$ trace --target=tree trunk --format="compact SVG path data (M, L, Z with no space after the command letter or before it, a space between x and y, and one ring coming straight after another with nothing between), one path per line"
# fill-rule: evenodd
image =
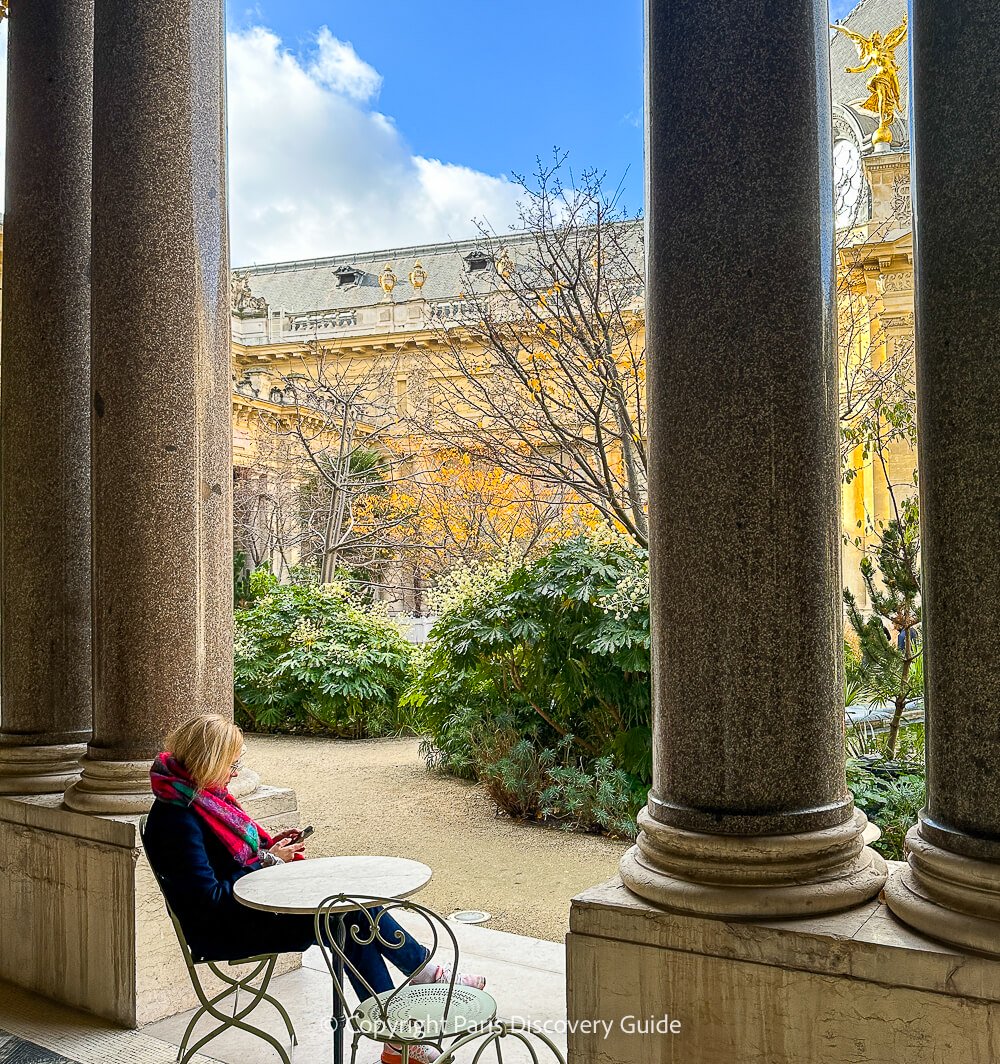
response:
M911 654L911 630L908 626L904 631L904 656L900 679L900 688L895 699L893 716L891 720L886 743L886 760L892 760L895 755L902 718L906 705L907 685L910 668L912 663Z

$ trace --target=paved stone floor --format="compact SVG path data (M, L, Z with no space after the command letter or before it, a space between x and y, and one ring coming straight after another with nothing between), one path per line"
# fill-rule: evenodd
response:
M52 1064L66 1061L77 1064L174 1064L177 1047L144 1032L124 1031L99 1018L73 1010L5 984L0 984L0 1036L8 1039L7 1046L0 1042L0 1060L7 1064ZM2 1055L15 1038L21 1044L22 1056L12 1054L6 1058ZM28 1055L25 1046L34 1047L36 1057ZM50 1057L37 1056L37 1050L49 1051ZM211 1058L197 1057L197 1061L202 1064Z
M5 1044L0 1040L0 1064L164 1064L175 1059L177 1047L190 1013L166 1019L139 1032L123 1031L92 1017L0 984L0 1030L55 1055L4 1056ZM456 926L462 969L486 974L488 990L497 998L500 1017L529 1019L551 1034L555 1043L565 1052L565 958L564 945L480 927ZM305 954L302 968L272 981L271 992L288 1008L300 1042L290 1055L294 1064L325 1064L333 1060L329 1021L331 994L329 976L317 949ZM269 1046L241 1032L228 1032L207 1046L199 1061L215 1060L231 1064L270 1064L279 1058ZM251 1018L262 1027L283 1039L284 1033L280 1019L260 1005ZM369 1064L379 1059L380 1046L363 1040L358 1064ZM515 1046L504 1050L504 1063L515 1064L531 1060L526 1050ZM539 1055L539 1064L547 1064L545 1056ZM464 1056L471 1061L471 1048ZM491 1049L489 1059L497 1057Z

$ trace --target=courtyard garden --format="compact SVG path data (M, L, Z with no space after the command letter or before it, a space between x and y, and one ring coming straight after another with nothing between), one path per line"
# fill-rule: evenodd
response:
M275 780L301 770L297 786L305 807L315 802L315 818L333 818L341 835L346 819L339 799L326 811L320 798L349 774L360 771L365 781L352 789L357 828L380 822L379 807L402 801L439 806L433 815L462 818L462 809L489 810L490 838L514 821L613 839L608 857L636 835L635 817L646 798L652 771L648 553L628 536L601 525L550 540L525 557L457 566L439 580L431 601L438 619L426 644L410 644L389 615L346 579L323 585L307 578L284 583L262 568L237 585L236 718L249 732L258 733L265 753L286 749L263 736L296 736L295 758L279 755ZM863 613L847 593L848 635L845 647L848 783L858 805L884 832L876 847L888 858L901 858L903 839L923 802L922 663L917 639L916 508L908 517L883 531L881 551L862 568L874 610ZM910 619L901 639L890 639L881 616ZM426 828L386 810L388 821L424 838ZM343 746L330 740L373 740L393 737L398 743ZM378 766L383 755L396 767L388 775Z

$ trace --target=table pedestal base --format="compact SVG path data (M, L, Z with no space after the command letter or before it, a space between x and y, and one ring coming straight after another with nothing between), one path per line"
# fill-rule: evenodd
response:
M341 994L334 987L333 996L333 1012L331 1018L331 1026L333 1034L334 1064L343 1064L344 1056L344 1032L348 1022ZM343 915L335 914L333 918L334 930L338 947L343 948L346 940L346 930ZM333 962L333 978L342 990L343 987L343 961L334 951Z

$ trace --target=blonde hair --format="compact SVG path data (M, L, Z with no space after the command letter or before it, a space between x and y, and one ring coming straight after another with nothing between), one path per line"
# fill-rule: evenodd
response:
M242 754L244 739L242 730L230 720L220 714L202 714L192 718L172 731L165 740L166 748L187 772L200 790L227 784L230 778L230 768Z

